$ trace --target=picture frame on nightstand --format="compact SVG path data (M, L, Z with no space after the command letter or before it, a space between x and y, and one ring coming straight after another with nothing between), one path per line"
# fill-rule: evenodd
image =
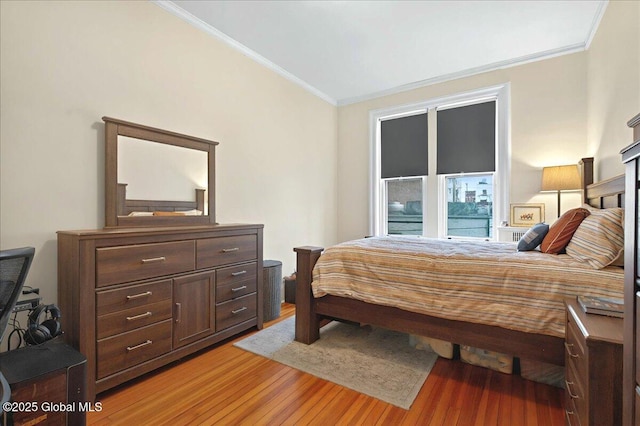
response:
M515 227L530 227L534 225L545 221L545 205L542 203L539 204L535 203L519 203L517 204L510 204L510 226Z

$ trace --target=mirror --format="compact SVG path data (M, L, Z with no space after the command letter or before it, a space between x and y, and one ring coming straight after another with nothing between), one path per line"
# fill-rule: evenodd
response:
M188 148L162 144L120 135L118 139L118 167L117 171L118 183L127 183L126 193L127 199L193 201L194 188L207 190L207 179L208 153Z
M105 124L105 143L106 155L105 178L105 227L130 226L167 226L215 224L215 147L217 142L180 134L107 117L103 117Z

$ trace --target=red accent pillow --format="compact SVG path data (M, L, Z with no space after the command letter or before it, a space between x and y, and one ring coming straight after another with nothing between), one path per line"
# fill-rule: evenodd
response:
M567 246L578 227L582 222L591 213L586 209L581 207L572 209L563 214L557 221L552 224L547 234L540 245L541 252L553 254L563 253L566 246Z

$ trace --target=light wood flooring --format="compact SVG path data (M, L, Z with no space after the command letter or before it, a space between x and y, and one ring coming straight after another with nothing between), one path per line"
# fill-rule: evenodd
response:
M563 390L454 360L438 359L410 410L405 410L232 346L234 339L99 395L96 400L102 403L102 411L88 414L88 425L180 425L184 424L313 425L510 425L564 425ZM283 304L280 318L264 325L270 325L294 314L295 305Z

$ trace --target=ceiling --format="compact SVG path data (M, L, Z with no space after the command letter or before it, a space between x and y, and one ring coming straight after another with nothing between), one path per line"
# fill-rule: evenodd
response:
M154 0L157 4L225 42L326 100L337 105L342 105L482 72L583 50L588 47L606 7L607 1L554 0L550 1L435 1L252 1Z

